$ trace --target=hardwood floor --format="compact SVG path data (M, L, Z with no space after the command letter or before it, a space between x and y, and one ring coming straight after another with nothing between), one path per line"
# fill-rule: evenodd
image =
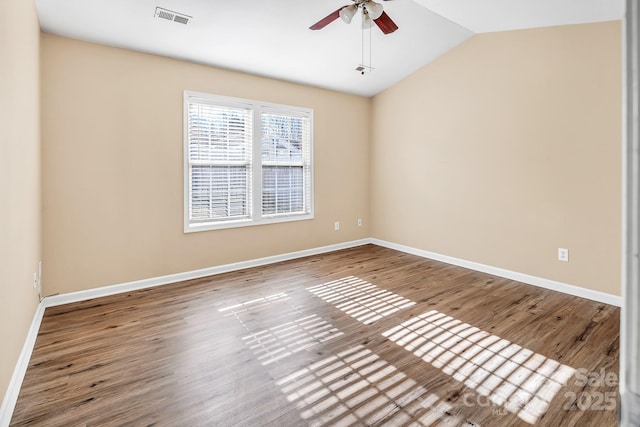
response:
M78 425L249 426L355 425L478 426L536 425L555 426L614 426L616 422L619 328L619 308L370 245L346 250L47 309L10 425L74 426Z

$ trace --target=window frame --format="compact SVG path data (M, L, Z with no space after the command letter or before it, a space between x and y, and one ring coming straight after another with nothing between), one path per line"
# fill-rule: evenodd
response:
M185 90L183 96L183 226L184 233L207 231L306 220L314 219L314 176L313 147L313 109L286 105ZM190 184L189 137L189 104L195 101L234 108L249 108L253 115L251 141L252 145L250 187L249 218L210 221L206 222L192 222L190 218ZM262 192L263 188L262 176L263 172L262 149L262 113L273 113L275 112L308 118L309 124L308 159L308 165L303 165L303 176L305 171L304 166L308 168L308 186L303 183L303 192L310 191L309 197L303 196L303 200L308 200L309 207L305 212L297 213L263 214ZM303 164L305 155L303 153Z

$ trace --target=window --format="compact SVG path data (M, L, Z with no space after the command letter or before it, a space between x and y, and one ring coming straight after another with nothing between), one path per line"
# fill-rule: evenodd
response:
M185 185L184 231L188 232L313 218L312 169L312 110L185 91L184 97L184 116L185 124L184 151Z

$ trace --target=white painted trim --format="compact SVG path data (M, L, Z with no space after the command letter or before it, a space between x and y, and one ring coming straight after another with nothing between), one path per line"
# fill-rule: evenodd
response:
M45 307L51 307L101 297L183 281L229 272L310 256L363 245L370 243L368 238L359 240L341 243L256 259L185 272L156 277L96 288L44 297L43 301Z
M183 228L184 234L198 232L243 227L314 219L314 177L313 148L314 144L313 129L314 113L313 109L225 96L185 90L183 94ZM252 151L252 157L250 165L254 165L251 171L251 196L250 211L246 218L231 220L223 220L200 223L190 221L189 212L189 175L190 171L189 150L189 105L193 103L244 109L252 117L253 125L251 141ZM305 212L299 213L268 215L262 215L262 177L261 130L261 115L266 112L276 112L307 119L309 120L308 141L303 138L303 154L301 163L296 163L309 171L305 175L310 179L303 179Z
M619 425L623 427L640 425L640 368L637 363L640 358L640 315L638 311L640 303L640 262L638 256L640 249L640 187L639 183L640 171L640 123L639 119L640 107L640 57L638 53L640 46L640 7L636 0L627 0L623 30L623 116L622 175L622 290L624 305L621 310L619 368L619 390L620 396Z
M26 338L11 378L0 410L0 427L5 427L9 426L25 374L27 370L42 320L45 308L44 304L40 301L35 313Z
M442 262L497 276L556 291L620 307L622 306L622 298L618 296L577 286L552 280L530 275L470 261L415 248L382 240L371 238L370 243L407 253Z

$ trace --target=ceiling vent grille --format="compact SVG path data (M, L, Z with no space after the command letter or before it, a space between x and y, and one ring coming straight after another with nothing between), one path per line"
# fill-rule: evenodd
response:
M175 22L182 24L188 24L192 18L192 16L187 15L159 7L156 7L154 17L163 19Z

